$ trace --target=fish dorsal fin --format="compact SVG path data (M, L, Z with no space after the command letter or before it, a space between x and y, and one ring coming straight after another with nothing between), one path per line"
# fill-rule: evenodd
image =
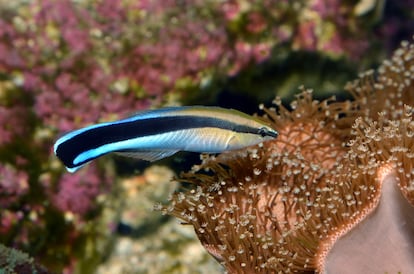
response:
M178 152L178 150L153 150L149 151L141 150L124 150L126 151L121 151L117 152L117 154L128 157L130 157L152 162L158 160L168 157Z

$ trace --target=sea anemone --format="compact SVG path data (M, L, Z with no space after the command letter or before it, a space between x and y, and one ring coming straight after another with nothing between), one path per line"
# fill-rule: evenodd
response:
M172 197L170 204L160 208L163 212L177 217L185 223L193 226L198 237L206 250L220 262L229 273L275 273L286 272L372 273L397 272L410 273L414 271L414 183L412 178L414 161L414 124L412 117L414 102L413 86L414 72L414 45L404 42L389 61L385 61L377 72L367 72L346 87L353 97L352 101L338 102L334 97L320 102L312 99L312 92L303 88L289 109L282 106L279 98L274 101L277 108L263 109L267 114L263 116L279 133L279 138L246 149L204 158L203 163L191 172L182 175L181 179L193 185L188 191L175 193Z

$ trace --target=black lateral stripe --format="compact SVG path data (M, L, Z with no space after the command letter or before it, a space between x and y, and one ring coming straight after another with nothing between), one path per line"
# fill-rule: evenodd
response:
M57 147L56 154L68 168L74 167L73 160L80 154L85 151L99 147L103 145L140 137L148 136L171 132L181 130L195 128L211 127L231 130L236 132L245 133L258 134L258 129L251 127L237 124L230 121L211 117L193 116L171 116L167 117L152 118L126 122L116 123L94 128L83 132L62 143Z

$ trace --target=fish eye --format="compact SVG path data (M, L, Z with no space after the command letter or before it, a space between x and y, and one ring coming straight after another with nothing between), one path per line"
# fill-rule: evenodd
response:
M263 127L258 130L258 134L262 137L271 136L269 137L277 138L278 136L278 132L272 129L265 127Z
M260 137L266 137L268 134L268 130L264 127L263 127L258 130L258 134L262 136Z

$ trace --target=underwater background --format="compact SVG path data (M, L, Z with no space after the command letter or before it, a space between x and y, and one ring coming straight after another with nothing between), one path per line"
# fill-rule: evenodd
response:
M359 1L317 0L300 1L266 0L251 1L243 0L216 1L186 0L31 0L0 1L0 273L83 273L223 273L224 269L201 245L191 225L182 225L178 219L154 210L167 203L173 192L191 188L191 184L182 183L177 177L201 162L199 153L184 153L152 164L114 156L103 157L74 174L69 174L53 153L53 142L64 133L94 123L115 120L145 109L185 105L213 105L240 110L249 114L264 114L259 105L270 107L276 95L285 106L294 99L301 86L313 89L313 97L322 100L334 95L339 101L351 98L344 90L344 85L358 77L361 72L376 68L398 48L403 40L411 41L414 33L414 1L363 0Z

